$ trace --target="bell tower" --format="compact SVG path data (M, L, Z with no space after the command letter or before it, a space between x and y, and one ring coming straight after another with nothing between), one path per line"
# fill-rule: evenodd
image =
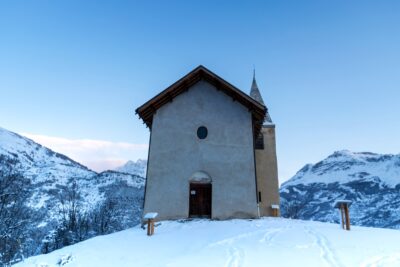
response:
M257 194L260 216L280 216L279 207L280 202L279 191L278 172L276 151L276 147L275 124L273 123L267 108L267 110L263 125L259 135L254 142L256 169L257 190ZM260 93L256 80L254 70L253 79L250 92L251 97L263 105L266 106Z

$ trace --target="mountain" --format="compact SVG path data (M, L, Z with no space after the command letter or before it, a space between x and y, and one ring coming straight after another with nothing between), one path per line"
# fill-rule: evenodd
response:
M314 220L328 222L339 222L339 212L331 206L336 199L345 199L353 201L350 211L351 223L355 225L379 227L400 229L400 155L384 155L366 152L356 153L345 150L336 152L325 159L315 164L309 164L305 166L292 178L280 187L281 203L281 212L284 217L297 218L307 220Z
M0 226L0 264L5 262L16 261L23 256L28 256L47 252L100 234L104 234L125 229L139 223L142 209L145 179L139 175L109 171L97 173L61 154L55 152L29 139L0 127L0 201L7 205L0 205L0 220L8 223ZM20 229L13 233L12 229Z
M147 160L142 159L138 159L136 162L132 161L131 160L125 163L124 165L117 168L114 170L122 173L126 173L136 175L143 177L146 177L147 161Z
M53 252L49 254L32 257L16 265L16 267L41 266L59 266L74 267L83 266L87 267L136 266L158 267L163 266L189 266L193 267L216 266L249 266L253 267L270 266L290 267L299 266L315 267L326 266L380 266L391 267L400 266L400 254L398 248L400 237L400 231L395 230L359 227L353 227L351 231L343 231L337 224L276 218L264 218L253 220L235 220L217 221L203 220L181 221L167 221L159 222L154 235L148 238L145 231L138 226L124 231L91 239Z

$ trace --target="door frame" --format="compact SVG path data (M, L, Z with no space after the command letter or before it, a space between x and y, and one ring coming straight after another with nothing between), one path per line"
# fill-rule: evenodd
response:
M188 190L189 194L188 205L188 218L206 218L211 219L212 217L212 206L213 201L212 192L213 192L212 187L212 183L210 182L205 182L207 183L201 182L189 182L189 186ZM200 187L209 187L210 189L210 213L211 214L202 216L200 215L191 215L190 210L191 212L191 195L192 185L196 185Z

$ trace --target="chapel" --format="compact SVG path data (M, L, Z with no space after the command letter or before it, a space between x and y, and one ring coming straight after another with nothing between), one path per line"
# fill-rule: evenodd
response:
M144 206L144 214L157 211L159 220L194 218L228 219L235 218L258 218L264 216L279 216L279 189L276 152L275 127L257 84L254 73L249 95L242 91L208 69L200 65L135 110L150 130L150 135Z

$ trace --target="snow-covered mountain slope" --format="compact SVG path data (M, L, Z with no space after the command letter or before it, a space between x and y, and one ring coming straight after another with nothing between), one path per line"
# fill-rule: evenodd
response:
M144 180L143 176L125 174L117 172L110 171L99 174L63 155L55 152L27 138L1 128L0 129L0 154L16 161L15 169L26 177L30 179L34 187L34 195L29 204L33 207L37 209L44 207L52 202L48 195L53 191L74 181L78 182L78 187L85 201L83 202L84 206L91 206L104 199L104 194L99 191L100 187L107 186L116 182L125 182L128 186L141 189L144 185Z
M281 186L280 190L282 215L286 217L333 222L337 222L339 218L338 211L332 208L333 202L337 199L346 199L354 201L349 211L352 223L357 225L394 228L400 228L400 155L383 155L365 152L361 153L356 153L345 150L336 152L320 162L306 165L292 178Z
M244 220L214 221L202 220L174 222L173 221L163 222L155 230L155 235L150 237L146 236L146 231L138 227L109 235L94 238L53 252L49 254L32 257L16 265L17 267L34 266L50 267L63 265L68 267L81 266L89 267L134 266L160 267L167 266L181 267L194 266L224 266L231 267L240 266L244 267L271 266L289 267L298 266L318 267L323 266L361 266L365 267L374 266L400 266L400 252L398 244L400 237L400 231L395 230L359 227L353 227L351 231L345 231L340 229L339 225L326 223L275 218L265 218L256 220Z
M74 237L67 240L60 240L61 231L67 230L65 224L72 223L65 221L70 219L69 212L73 209L76 214L75 222L72 230L77 232L80 240L99 234L108 233L136 225L140 220L143 199L145 179L141 176L113 171L108 171L101 173L97 173L61 154L55 152L13 132L0 128L0 170L12 170L13 173L17 173L29 181L26 185L29 197L25 202L29 209L30 216L29 228L24 232L28 236L24 240L30 244L23 244L25 256L40 253L79 241ZM76 224L88 224L93 218L94 224L98 224L100 228L93 229L85 227L86 235L79 234L81 230ZM0 175L5 175L2 171ZM103 221L106 217L108 221Z
M117 168L115 170L119 172L131 174L136 175L143 177L146 177L147 161L147 160L142 159L138 159L136 162L132 161L131 160L125 163L124 165Z
M63 155L55 152L47 148L40 145L29 139L4 129L0 127L0 155L3 155L9 158L17 160L19 171L30 177L33 183L40 183L45 182L44 186L49 188L54 187L55 182L65 184L69 177L90 177L96 174L96 173Z

